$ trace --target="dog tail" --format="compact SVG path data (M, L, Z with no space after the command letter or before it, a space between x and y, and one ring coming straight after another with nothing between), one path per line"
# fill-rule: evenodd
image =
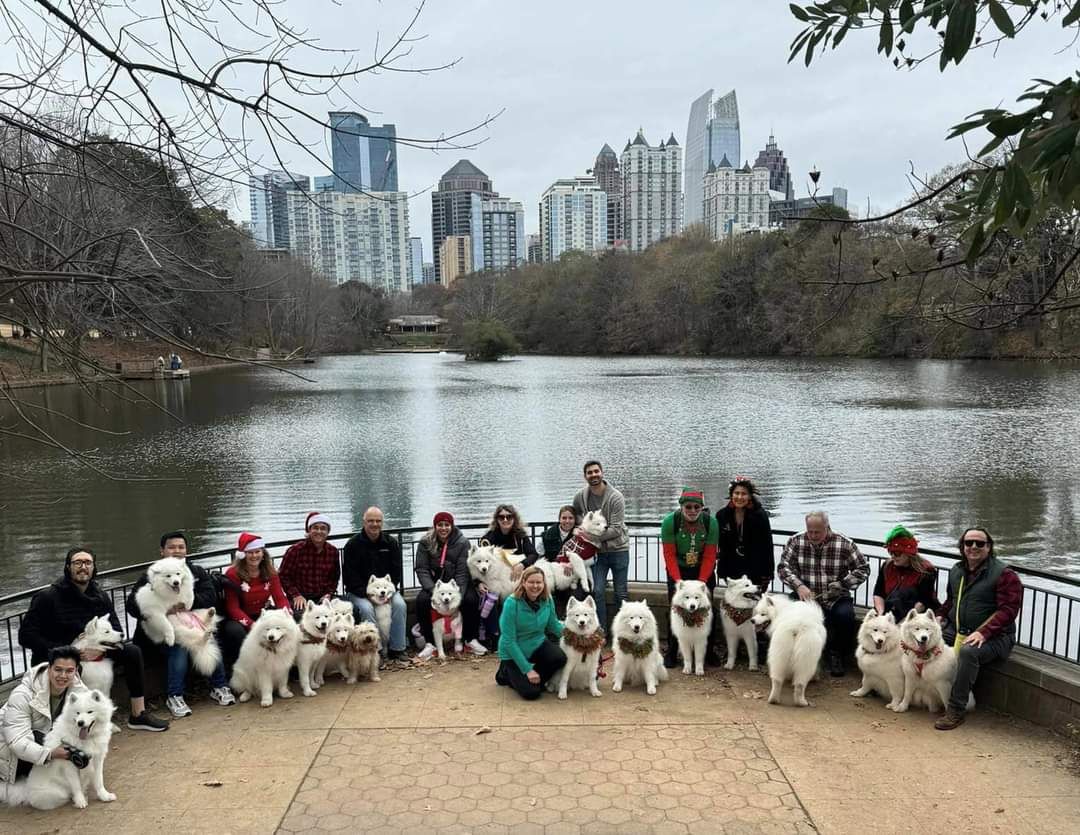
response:
M29 792L26 779L22 779L9 784L4 783L0 783L0 797L8 806L14 807L28 804L29 796Z
M220 648L213 636L209 636L207 640L196 647L190 650L192 664L199 673L208 677L212 675L222 660L222 656Z
M657 655L656 658L656 675L658 680L665 682L669 680L669 674L668 670L664 665L661 656Z

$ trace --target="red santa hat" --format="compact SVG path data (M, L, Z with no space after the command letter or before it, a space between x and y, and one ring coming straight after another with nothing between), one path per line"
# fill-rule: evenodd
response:
M242 532L239 537L236 558L242 558L246 552L265 548L265 542L263 538L258 535L247 532Z
M305 521L305 531L309 531L313 524L320 523L325 525L329 530L331 526L329 518L320 512L314 511L308 514Z

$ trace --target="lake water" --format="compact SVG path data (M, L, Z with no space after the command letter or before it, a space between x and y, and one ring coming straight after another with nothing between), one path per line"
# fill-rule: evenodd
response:
M836 531L878 539L897 521L909 525L926 545L950 547L966 524L982 522L993 531L1001 554L1016 562L1080 577L1080 446L1080 368L1017 362L529 357L492 364L465 363L458 355L337 356L294 369L307 380L270 370L235 367L195 375L189 382L136 383L178 418L141 404L94 398L72 386L19 392L48 408L125 435L104 435L40 413L47 428L66 444L93 450L107 473L143 480L113 480L79 467L63 454L5 437L0 445L0 593L10 593L55 578L68 545L82 543L95 549L104 568L153 559L161 531L184 527L198 550L234 546L239 530L253 530L275 540L301 535L304 514L315 508L331 516L336 533L358 527L365 507L382 506L389 525L427 525L435 511L448 508L462 522L486 521L498 501L514 502L529 520L551 519L581 484L581 464L591 456L603 461L608 479L626 494L629 519L657 520L672 508L682 485L701 486L712 509L721 506L729 477L739 472L757 480L776 528L797 529L808 509L828 509Z

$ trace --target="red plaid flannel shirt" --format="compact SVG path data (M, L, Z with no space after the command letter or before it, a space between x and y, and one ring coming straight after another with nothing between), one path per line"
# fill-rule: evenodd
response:
M820 546L814 546L804 533L792 536L785 545L778 567L778 574L783 583L794 590L805 584L818 598L821 602L829 604L842 597L866 581L869 575L869 564L854 542L841 534L831 532ZM839 584L840 588L830 587L831 582Z
M317 552L310 539L306 538L287 549L278 570L282 586L290 602L298 595L320 600L324 595L337 595L340 575L340 565L338 548L328 542L324 544L322 552Z

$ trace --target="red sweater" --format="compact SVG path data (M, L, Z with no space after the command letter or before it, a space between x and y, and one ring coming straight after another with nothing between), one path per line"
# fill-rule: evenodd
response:
M272 597L276 608L292 610L284 593L279 579L275 574L268 582L261 579L246 582L241 578L235 565L225 571L226 578L233 582L225 585L225 606L228 617L237 621L249 629L263 608L268 599Z

